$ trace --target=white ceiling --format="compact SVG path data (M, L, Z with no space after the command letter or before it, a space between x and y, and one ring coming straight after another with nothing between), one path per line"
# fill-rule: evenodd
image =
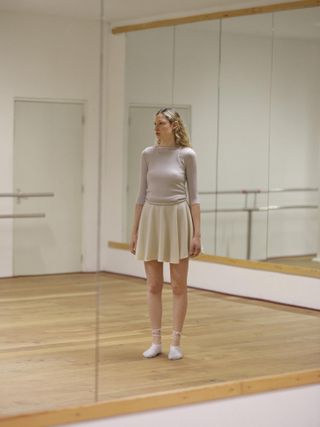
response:
M147 21L157 19L226 10L270 4L280 3L284 0L249 0L245 1L241 0L104 0L105 19L115 25L130 23ZM84 19L95 19L99 17L100 13L100 0L0 0L0 12L4 11L17 13L40 14L74 17Z

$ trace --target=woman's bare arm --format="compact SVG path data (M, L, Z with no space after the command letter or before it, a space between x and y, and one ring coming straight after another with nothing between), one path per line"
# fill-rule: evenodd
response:
M193 236L191 242L189 255L192 257L198 256L200 254L201 250L201 240L200 219L200 204L196 203L198 204L192 204L191 207L191 214L193 222Z
M134 254L135 254L136 250L136 245L137 241L139 224L142 210L143 206L142 204L136 204L135 209L133 224L132 228L131 237L129 245L130 252Z

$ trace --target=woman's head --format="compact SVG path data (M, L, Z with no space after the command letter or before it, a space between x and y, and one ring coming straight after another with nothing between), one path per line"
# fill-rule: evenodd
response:
M159 110L156 114L156 134L159 142L161 136L161 132L165 133L172 132L175 140L175 144L179 146L190 146L190 143L188 135L182 120L178 112L171 108L166 107Z

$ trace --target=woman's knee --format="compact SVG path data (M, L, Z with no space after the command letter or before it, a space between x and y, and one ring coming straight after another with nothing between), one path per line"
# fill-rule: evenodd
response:
M163 283L162 282L153 280L148 282L148 289L150 293L154 294L158 294L162 292Z
M172 281L171 284L172 291L174 295L182 295L186 293L187 291L187 285L183 282L181 283L176 281Z

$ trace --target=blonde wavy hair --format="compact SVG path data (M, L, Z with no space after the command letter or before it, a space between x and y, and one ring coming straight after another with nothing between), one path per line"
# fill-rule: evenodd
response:
M157 112L156 115L157 116L160 114L164 115L166 118L170 123L171 124L175 124L173 131L176 145L181 146L187 147L191 147L190 140L187 131L181 118L178 112L173 109L174 108L164 107Z

